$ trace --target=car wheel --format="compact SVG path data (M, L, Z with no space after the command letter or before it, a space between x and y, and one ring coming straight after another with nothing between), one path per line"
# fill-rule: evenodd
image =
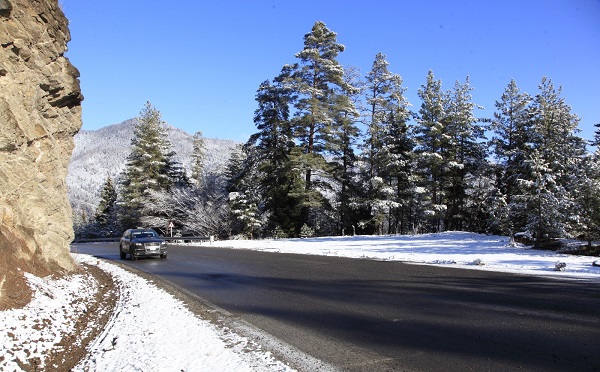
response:
M160 258L163 259L167 258L167 254L165 253L166 254L162 254L161 253Z
M136 257L135 253L132 252L130 255L131 256L131 260L137 260L137 255Z

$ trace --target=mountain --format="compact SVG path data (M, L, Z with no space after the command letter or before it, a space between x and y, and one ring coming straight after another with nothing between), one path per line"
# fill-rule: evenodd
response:
M131 142L133 138L136 119L130 119L121 123L107 126L97 130L81 130L75 137L75 147L68 168L67 182L69 199L73 208L74 217L81 216L82 212L89 214L94 212L99 202L99 195L108 175L114 180L118 181L126 163L126 159L131 150ZM229 140L205 138L205 174L221 174L238 142ZM165 124L168 133L168 137L176 154L175 160L183 164L190 175L193 136L178 128Z

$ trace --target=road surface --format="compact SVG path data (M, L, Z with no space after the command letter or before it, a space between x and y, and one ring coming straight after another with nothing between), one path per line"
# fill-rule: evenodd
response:
M311 356L347 371L436 370L453 371L480 370L499 371L515 370L532 371L600 371L600 284L480 271L346 258L260 252L256 251L170 245L168 259L153 258L121 261L135 268L166 280L192 293ZM120 260L116 243L76 244L75 250L111 260Z

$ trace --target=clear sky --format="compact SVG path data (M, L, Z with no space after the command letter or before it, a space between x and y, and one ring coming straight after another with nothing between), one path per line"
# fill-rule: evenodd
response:
M446 90L469 75L474 103L486 108L475 113L479 117L492 117L495 104L513 77L522 91L535 95L543 76L550 78L557 87L562 85L564 99L581 118L582 136L591 140L595 129L593 125L600 122L600 0L452 0L387 0L259 0L253 1L191 0L106 0L100 1L60 0L62 7L69 20L72 40L68 45L67 56L80 71L83 94L83 129L95 129L138 116L147 100L160 110L167 122L192 134L199 130L207 137L246 141L255 130L253 114L257 106L254 98L260 83L277 75L284 64L298 62L294 55L303 49L303 38L316 21L323 21L347 48L337 59L345 66L357 66L364 76L369 70L378 51L386 54L391 71L403 77L408 99L417 111L420 105L417 94L430 68Z

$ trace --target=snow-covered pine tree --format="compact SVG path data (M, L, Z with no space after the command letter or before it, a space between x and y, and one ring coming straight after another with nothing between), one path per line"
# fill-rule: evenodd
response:
M250 158L246 164L254 166L254 171L244 173L255 176L259 194L253 203L262 206L262 213L268 216L267 231L273 231L278 226L287 234L294 236L297 232L297 227L300 222L299 205L301 201L294 196L302 193L301 175L297 170L290 168L291 155L295 145L292 124L290 118L290 109L294 99L294 93L290 82L291 66L284 66L280 74L274 79L272 83L268 80L262 83L257 91L256 98L258 106L253 120L259 132L252 135L246 145L247 153Z
M415 199L413 170L414 164L414 141L409 130L408 121L410 113L407 107L408 103L401 95L395 110L389 113L389 118L385 127L382 138L383 147L380 156L383 166L384 172L383 176L394 191L391 199L388 223L388 233L407 233L412 224L414 203Z
M400 75L391 73L388 68L389 64L384 54L378 53L375 58L371 71L367 74L366 80L367 130L363 151L366 170L363 176L369 188L366 195L370 205L370 214L376 217L372 220L384 224L378 228L387 233L394 233L400 230L405 231L410 213L410 203L413 199L410 195L410 172L412 153L414 145L408 130L408 121L411 114L408 108L410 105L404 96L406 89L402 85L403 81ZM377 177L383 182L370 182ZM384 221L381 217L387 217Z
M118 195L114 184L111 177L108 176L102 188L100 195L100 201L96 210L95 217L95 222L97 226L99 236L106 236L108 237L119 236L122 230L118 222L117 207L117 203Z
M360 88L350 92L340 92L334 96L334 119L330 129L326 134L326 151L332 158L330 165L335 185L336 194L335 205L336 219L332 233L344 235L346 231L351 231L354 220L355 210L352 206L356 201L358 196L358 189L355 181L356 175L356 165L357 157L355 152L361 132L356 124L360 114L356 107L359 100ZM344 78L350 86L360 87L360 75L357 68L346 68Z
M575 192L578 182L578 168L586 152L585 141L577 135L578 131L579 117L571 113L571 109L560 96L562 91L560 86L557 90L551 80L544 77L539 87L539 92L535 96L531 106L532 134L531 141L534 151L529 160L531 173L523 179L530 184L539 184L539 190L528 189L522 197L534 199L535 208L529 208L529 221L528 228L535 233L539 243L542 239L569 236L568 222L574 218L570 213L574 208ZM541 201L540 195L544 197Z
M525 194L517 196L527 207L528 212L526 230L532 233L536 240L536 246L550 239L558 238L568 236L567 212L571 204L566 189L560 184L558 174L553 171L551 163L546 160L541 155L537 148L526 162L529 167L529 179L519 179Z
M496 110L490 128L493 134L489 143L494 157L496 172L496 190L495 197L498 201L497 205L509 210L508 214L504 211L492 212L492 216L506 216L506 221L491 221L491 225L501 227L500 233L507 234L511 231L515 232L522 229L526 224L526 205L516 202L515 195L521 194L517 180L526 178L527 168L525 160L529 158L532 152L531 142L532 130L532 122L530 116L530 106L532 99L527 93L521 92L513 78L506 88L499 101L495 102Z
M204 160L206 149L205 141L203 135L201 131L197 131L193 136L192 143L193 148L192 153L192 168L191 179L196 188L200 188L202 186L204 165Z
M256 230L260 229L262 224L258 214L258 207L253 201L247 198L247 194L236 192L231 192L229 195L229 207L233 218L237 220L241 227L240 233L242 234L244 238L251 239L256 235Z
M580 131L578 127L580 119L577 115L571 113L571 108L561 96L562 87L555 88L551 79L544 77L538 87L539 91L535 96L531 108L532 125L533 134L532 141L534 146L539 152L542 158L548 161L554 169L561 172L561 176L567 175L571 164L568 159L579 158L585 154L585 141L577 135Z
M574 212L570 220L572 230L574 235L583 236L588 243L588 247L591 248L593 241L600 239L600 155L597 150L595 153L583 158L579 167L578 181L576 187L573 193L575 196L575 207Z
M261 211L259 205L263 199L259 170L258 158L256 149L252 144L248 143L245 145L239 145L237 149L233 153L227 165L225 177L227 180L228 202L230 213L230 234L236 235L241 234L247 237L258 232L257 221L263 221L263 216L268 214Z
M336 88L345 92L354 90L344 79L344 70L337 60L338 54L344 51L345 47L337 42L337 37L336 33L328 29L323 22L317 21L310 32L304 36L304 49L295 55L301 61L295 67L292 77L294 82L294 90L298 97L295 103L296 117L294 121L294 127L296 138L303 152L297 152L298 158L293 161L301 167L305 181L305 196L298 195L302 201L302 222L297 228L297 234L302 225L306 223L310 226L309 216L312 209L324 207L327 199L320 195L319 188L315 183L314 174L319 172L321 177L329 176L326 162L324 158L325 136L334 121L336 100Z
M144 208L151 202L150 191L168 191L175 182L173 178L181 176L173 159L174 154L161 118L161 113L147 101L134 127L134 137L132 141L132 146L122 178L122 193L120 203L120 209L122 225L127 228L135 227L142 224L145 216Z
M449 145L445 125L448 98L442 90L442 80L436 80L431 69L427 76L427 81L418 91L418 96L422 99L421 107L417 116L415 130L416 153L418 184L422 211L418 211L419 215L425 216L425 221L415 221L417 225L423 226L426 231L441 231L445 228L443 224L447 209L445 191L446 182L445 164L448 160L448 151Z
M443 155L445 157L446 189L445 195L448 208L446 215L445 228L451 230L463 230L470 225L470 217L466 207L471 203L468 199L470 185L468 181L473 180L474 176L484 170L488 165L486 161L487 153L483 143L484 137L484 128L479 124L480 120L474 116L474 109L479 107L472 102L471 92L474 88L469 85L468 75L464 83L456 81L454 87L447 94L447 105L445 123L445 134L448 141L447 150Z

